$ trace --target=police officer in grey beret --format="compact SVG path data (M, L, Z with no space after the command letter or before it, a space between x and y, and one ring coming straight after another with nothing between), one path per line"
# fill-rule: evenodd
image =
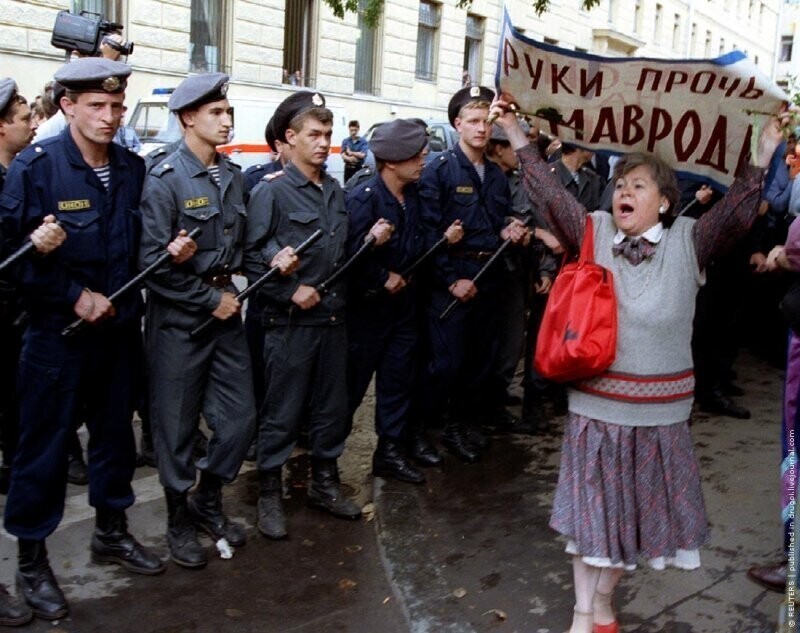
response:
M241 270L243 239L247 217L243 176L239 168L216 151L216 146L226 142L232 126L232 111L227 98L228 76L219 72L187 77L172 94L167 106L178 115L185 137L178 149L147 173L141 204L143 228L139 260L142 267L148 266L159 256L169 238L180 230L201 229L196 257L180 267L162 267L147 282L149 293L147 305L146 343L150 372L151 417L160 479L165 489L168 511L167 540L172 561L184 567L197 568L207 564L207 556L197 537L197 527L205 531L216 541L223 539L236 548L246 543L244 527L229 520L222 508L222 485L235 479L253 435L256 415L249 358L233 275ZM192 454L192 443L201 412L212 432L207 454L195 464ZM188 334L211 314L220 322L205 336L192 340ZM282 252L271 262L291 265L292 255ZM195 484L197 468L201 472L198 486L190 500L187 492Z
M296 245L321 228L325 235L303 256L303 263L296 273L264 285L258 293L264 332L266 394L259 421L257 461L260 481L258 528L266 536L277 540L287 535L282 499L281 471L296 443L302 419L308 418L312 473L307 503L341 518L360 518L361 509L342 494L336 465L348 434L346 379L345 284L342 278L326 292L318 292L316 287L344 263L347 234L347 217L341 185L322 169L331 146L333 117L321 94L302 90L286 98L275 111L273 119L276 138L291 145L292 158L282 172L268 175L253 189L248 206L246 272L251 281L264 273L273 254L288 245ZM380 243L389 238L390 224L381 220L368 229Z
M419 285L404 277L405 271L427 250L420 215L420 203L416 184L423 170L429 142L425 122L398 119L378 126L368 144L375 156L378 173L347 194L348 224L348 252L353 253L359 248L368 229L380 218L386 218L396 229L384 246L369 253L359 261L350 278L348 289L348 412L351 419L361 402L374 373L376 380L375 427L379 443L373 457L373 475L416 484L424 483L425 477L405 456L411 430L415 436L411 444L412 455L422 466L438 465L440 459L432 445L423 446L418 428L410 429L410 411L417 345ZM448 228L454 242L461 236L460 222Z
M137 212L145 169L141 159L112 142L123 112L124 91L131 69L126 64L88 57L63 66L54 76L67 89L60 102L71 123L61 134L23 150L9 167L0 213L10 246L17 247L48 212L54 214L69 233L69 239L49 257L21 259L16 278L30 319L19 367L20 434L5 513L5 529L18 537L19 557L17 588L37 617L53 620L66 616L69 607L49 565L45 540L56 529L63 515L67 468L67 443L79 409L85 410L89 435L89 503L96 508L96 525L90 546L93 562L115 563L132 572L151 575L163 572L164 564L128 532L125 509L135 502L131 482L135 466L135 446L132 427L131 367L141 320L141 299L138 293L127 293L112 305L108 297L137 274L133 249L141 230ZM191 254L191 240L171 236L164 242L178 262ZM68 340L60 332L78 316L90 326L79 336Z

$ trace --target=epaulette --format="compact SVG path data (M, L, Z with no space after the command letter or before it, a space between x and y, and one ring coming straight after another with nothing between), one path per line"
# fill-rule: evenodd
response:
M270 182L275 179L284 175L286 173L282 170L279 171L270 173L264 175L261 180L264 181Z
M230 166L235 167L241 170L241 165L240 165L232 160L231 157L226 154L221 154L226 162L230 165Z
M149 173L155 176L159 177L168 172L174 170L174 166L170 163L166 163L162 162L155 166Z
M149 152L146 156L148 158L155 158L167 152L167 145L163 145Z
M21 163L26 164L30 164L43 156L47 153L45 148L38 144L30 146L16 156L15 159Z

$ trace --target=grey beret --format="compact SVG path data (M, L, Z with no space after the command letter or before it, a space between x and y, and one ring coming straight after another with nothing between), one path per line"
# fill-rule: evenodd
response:
M74 92L91 92L120 93L124 91L127 83L127 79L132 70L129 65L116 61L105 59L101 57L90 57L77 59L60 67L53 78L67 90Z
M207 103L221 100L226 98L228 89L229 77L226 73L207 73L189 76L180 83L170 96L167 107L172 111L178 111L193 107L197 108Z
M494 141L508 142L508 138L505 130L496 123L493 123L490 139ZM526 137L530 132L530 125L523 119L518 119L519 125Z
M463 108L471 102L486 102L490 103L494 100L495 94L491 89L481 86L464 87L454 94L449 103L448 108L448 117L451 125L455 125L455 120Z
M273 115L273 129L276 139L286 143L285 134L290 125L292 119L306 111L318 107L325 107L325 97L319 93L308 91L299 91L286 98L276 109Z
M0 81L0 113L4 112L9 105L12 99L18 92L17 85L13 79L9 78L2 78Z
M369 142L369 147L375 155L376 159L389 162L399 162L407 160L419 154L428 143L427 127L418 120L398 119L382 124L375 129Z

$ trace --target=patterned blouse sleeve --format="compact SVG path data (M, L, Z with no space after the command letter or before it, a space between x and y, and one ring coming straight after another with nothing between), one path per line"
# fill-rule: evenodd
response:
M542 160L536 148L530 144L516 151L520 161L520 172L523 185L530 199L537 201L537 205L555 236L566 250L573 254L578 253L584 234L586 219L586 211L574 197L563 187L546 162Z
M702 270L717 256L731 249L742 238L747 234L756 217L761 198L765 170L747 164L721 200L710 210L698 219L693 228L692 235L699 265Z

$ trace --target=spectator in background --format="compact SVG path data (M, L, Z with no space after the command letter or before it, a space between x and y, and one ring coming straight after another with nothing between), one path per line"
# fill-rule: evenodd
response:
M365 139L359 136L360 126L358 120L351 120L348 125L349 131L349 136L343 139L341 146L341 155L344 162L344 177L345 183L357 172L360 170L367 155L368 149L368 144Z

